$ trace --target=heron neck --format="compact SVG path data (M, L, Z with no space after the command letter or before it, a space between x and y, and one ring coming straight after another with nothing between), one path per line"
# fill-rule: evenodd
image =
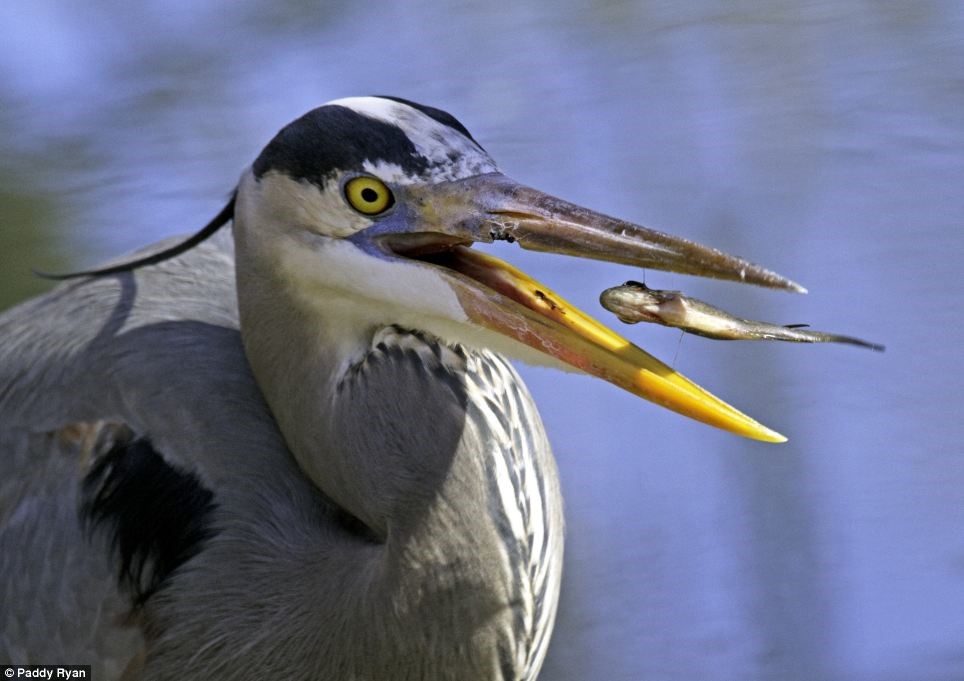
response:
M424 521L423 510L434 499L460 453L460 442L465 426L466 400L463 377L465 360L450 349L444 349L428 337L399 331L373 317L355 313L368 308L329 292L315 291L311 299L285 285L279 272L238 249L238 271L246 275L238 279L239 310L244 348L258 383L286 441L301 469L334 503L366 525L379 538L410 533ZM459 466L478 466L477 462L465 460Z
M554 465L535 406L509 365L494 355L449 346L424 333L358 318L334 297L324 306L307 303L284 285L276 271L251 261L238 249L239 305L244 347L260 387L299 466L321 492L371 530L385 546L356 566L364 604L392 614L393 626L404 632L419 631L441 648L461 649L481 631L493 631L493 618L522 618L528 631L547 633L554 615L562 548L562 513ZM484 657L499 648L521 668L537 668L545 648L508 635L503 640L482 642L468 653ZM424 632L440 611L452 614L438 631ZM391 646L410 637L385 634ZM400 655L421 654L417 651L399 651Z

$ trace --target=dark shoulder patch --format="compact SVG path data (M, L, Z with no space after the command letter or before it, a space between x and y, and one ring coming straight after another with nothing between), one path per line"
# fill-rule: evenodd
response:
M430 117L439 123L447 126L457 131L466 137L482 149L481 145L474 139L466 127L452 115L442 110L432 107L424 105L399 97L382 95L378 98L394 101L411 107Z
M198 553L204 541L212 536L210 514L214 507L213 493L202 486L196 476L174 469L155 451L148 440L143 438L117 444L98 460L83 480L81 518L90 531L108 532L114 557L118 562L118 578L120 585L130 593L135 606L142 604L157 591L177 568Z
M253 172L258 179L271 170L278 171L300 180L305 180L321 187L336 170L361 170L364 161L383 161L396 164L411 174L420 174L428 168L428 160L418 154L414 144L398 126L363 115L349 108L337 105L326 105L313 110L283 128L263 150L252 166Z

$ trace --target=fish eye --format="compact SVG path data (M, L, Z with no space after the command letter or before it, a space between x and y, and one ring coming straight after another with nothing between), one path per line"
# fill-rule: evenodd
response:
M345 198L351 207L365 215L373 216L384 212L394 205L394 197L390 189L380 180L371 176L359 176L351 179L343 185Z

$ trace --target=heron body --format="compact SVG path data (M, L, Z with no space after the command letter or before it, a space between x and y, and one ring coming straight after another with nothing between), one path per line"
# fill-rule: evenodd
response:
M600 216L508 181L459 122L442 111L391 98L353 98L321 107L283 129L243 174L231 204L199 235L65 284L0 316L0 660L21 663L92 663L96 678L259 679L276 673L290 679L535 679L546 653L558 601L563 543L561 498L553 459L537 410L506 356L585 371L701 420L762 439L780 438L630 345L614 352L609 332L512 267L469 248L474 241L515 240L522 246L738 279L791 288L777 275L711 249ZM234 239L221 234L199 243L231 219ZM572 229L596 230L588 241Z
M334 420L352 421L348 409L365 410L366 432L339 432L347 451L378 430L378 418L434 424L403 443L379 442L376 450L388 461L410 451L419 452L382 479L374 469L365 481L410 507L391 514L410 523L375 537L355 524L304 475L291 456L246 363L238 329L231 253L212 243L159 267L116 278L73 284L4 317L3 331L30 329L2 349L4 367L27 361L36 373L13 381L4 396L4 448L20 450L5 472L3 550L4 603L4 633L8 638L37 612L50 619L25 643L6 640L5 659L48 660L63 652L85 661L126 639L130 645L102 664L122 669L150 641L146 679L191 669L197 678L243 678L283 672L297 678L513 678L534 674L545 650L558 590L562 538L558 486L542 427L526 391L506 361L490 353L444 348L426 336L389 326L378 330L356 364L347 368ZM105 516L90 548L76 518L79 507L102 490L82 488L91 468L78 466L80 445L60 444L64 424L122 422L156 451L153 466L191 474L191 494L213 493L213 506L203 516L205 538L192 548L196 555L159 580L163 585L139 607L140 626L118 625L128 601L150 587L146 573L136 584L115 585L110 533L120 518ZM182 534L189 528L167 524L180 499L163 498L156 508L138 509L147 490L142 488L116 515L140 515L133 560L167 561L154 544L166 533ZM72 640L50 641L50 633L63 630L57 619L77 627ZM499 513L500 531L481 532L477 519ZM110 440L98 446L105 455L125 436L105 431ZM115 607L108 613L88 593L94 587ZM61 389L45 396L33 387L45 380ZM137 471L129 471L114 484L137 484ZM48 546L54 533L67 535L61 548ZM417 389L419 399L404 399L404 389ZM424 616L435 611L451 614L447 619ZM162 378L153 373L157 365L169 367ZM473 647L473 635L491 637ZM359 651L394 651L374 657ZM70 611L88 599L83 612ZM81 563L62 560L79 554ZM25 589L36 598L18 598Z

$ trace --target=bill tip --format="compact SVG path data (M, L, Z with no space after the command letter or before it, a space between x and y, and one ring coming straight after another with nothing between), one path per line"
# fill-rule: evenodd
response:
M751 437L760 441L778 444L786 443L789 439L787 437L780 433L759 424L759 429Z

